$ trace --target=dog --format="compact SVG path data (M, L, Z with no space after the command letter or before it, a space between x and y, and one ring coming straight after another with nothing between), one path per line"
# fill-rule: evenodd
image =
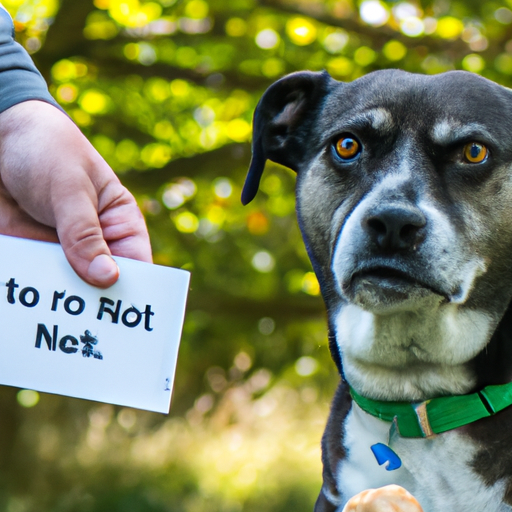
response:
M241 197L245 205L255 197L267 158L297 172L296 193L298 222L321 289L328 316L329 348L341 376L322 441L323 483L314 512L354 511L495 512L512 511L512 296L512 91L477 75L458 70L428 77L397 70L380 70L347 83L334 80L325 72L299 72L286 76L269 87L255 110L253 128L253 156Z

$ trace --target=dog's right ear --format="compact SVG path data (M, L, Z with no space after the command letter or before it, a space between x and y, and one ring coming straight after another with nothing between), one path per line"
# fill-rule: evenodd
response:
M242 202L245 206L255 197L264 168L267 159L286 166L296 171L299 163L304 155L304 145L305 133L308 126L304 122L308 115L318 108L327 91L329 83L335 81L325 72L320 73L312 72L298 72L286 76L269 87L260 100L254 113L253 126L252 159L242 193Z

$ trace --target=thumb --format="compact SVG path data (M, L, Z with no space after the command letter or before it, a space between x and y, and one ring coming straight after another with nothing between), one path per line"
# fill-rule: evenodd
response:
M87 270L87 276L82 278L90 284L97 286L101 288L106 288L114 284L118 280L120 273L119 267L110 255L102 253L94 257Z
M113 259L109 248L104 238L97 211L97 207L83 189L79 189L77 193L61 197L55 209L55 218L57 234L67 259L74 270L83 280L92 285L102 288L106 288L114 284L119 276L119 268Z

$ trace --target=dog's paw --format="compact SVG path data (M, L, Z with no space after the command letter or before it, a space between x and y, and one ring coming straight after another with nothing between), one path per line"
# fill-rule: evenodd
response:
M344 508L342 512L423 512L422 508L414 497L402 487L395 485L389 485L381 488L365 490L350 499Z

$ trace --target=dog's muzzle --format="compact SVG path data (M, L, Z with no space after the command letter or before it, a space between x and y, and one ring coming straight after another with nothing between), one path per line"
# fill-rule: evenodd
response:
M341 231L333 259L333 269L342 295L350 302L371 311L382 311L390 308L413 309L426 300L430 302L451 301L452 296L460 292L461 285L457 281L457 273L465 262L462 258L458 258L456 236L446 229L446 225L414 203L404 200L385 200L381 197L361 202L347 219Z

